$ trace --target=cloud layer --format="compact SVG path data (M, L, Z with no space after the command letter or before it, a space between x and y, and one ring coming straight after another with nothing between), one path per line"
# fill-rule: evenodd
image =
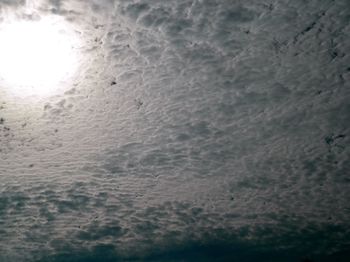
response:
M349 102L349 19L350 7L346 0L334 1L236 1L189 0L169 1L152 0L114 1L42 0L30 2L39 17L52 14L63 16L83 39L81 69L74 84L65 92L34 104L6 97L0 90L0 261L113 261L117 260L182 261L233 261L298 261L308 256L318 261L346 260L350 241L349 136L350 111ZM24 1L0 1L2 20L10 13L24 16Z

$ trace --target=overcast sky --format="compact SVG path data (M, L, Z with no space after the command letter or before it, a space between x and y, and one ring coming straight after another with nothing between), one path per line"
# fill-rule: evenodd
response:
M25 100L5 95L4 86L0 86L0 262L94 261L296 261L346 261L350 251L350 144L350 57L350 5L348 0L279 0L176 0L36 0L30 1L0 0L0 24L10 16L28 20L57 15L65 19L81 40L79 67L73 82L62 91L46 98ZM28 17L28 7L36 14Z

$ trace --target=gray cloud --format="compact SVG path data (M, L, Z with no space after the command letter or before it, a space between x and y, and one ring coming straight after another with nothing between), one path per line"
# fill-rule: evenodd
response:
M348 257L350 209L349 202L349 94L347 86L350 81L348 27L349 6L346 1L266 1L164 1L157 0L133 1L110 1L46 0L36 2L38 15L57 14L67 19L84 41L80 49L83 55L79 77L65 92L32 104L14 100L4 95L0 86L0 261L186 261L260 261L301 261L305 258L317 261L344 261ZM2 7L11 11L22 5L24 1L0 1Z
M24 5L26 1L24 0L1 0L0 3L2 5L9 6L13 6Z

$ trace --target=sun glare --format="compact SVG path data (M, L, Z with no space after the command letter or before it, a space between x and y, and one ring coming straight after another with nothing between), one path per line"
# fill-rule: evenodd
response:
M0 88L4 87L14 95L21 97L37 96L40 97L51 95L58 89L73 77L78 65L78 56L77 52L78 38L75 33L64 20L57 16L51 16L35 21L26 20L3 22L0 26Z

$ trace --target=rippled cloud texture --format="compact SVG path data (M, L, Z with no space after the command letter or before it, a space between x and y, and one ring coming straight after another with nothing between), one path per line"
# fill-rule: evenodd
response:
M26 261L228 261L344 261L349 256L350 234L350 168L349 164L350 82L350 27L349 23L350 5L347 0L308 1L208 0L123 0L9 1L1 0L0 5L0 22L10 14L27 19L38 19L47 15L59 15L66 19L83 40L81 69L74 84L63 93L31 104L4 96L0 87L0 262ZM27 17L24 10L27 5L34 9L36 16Z

